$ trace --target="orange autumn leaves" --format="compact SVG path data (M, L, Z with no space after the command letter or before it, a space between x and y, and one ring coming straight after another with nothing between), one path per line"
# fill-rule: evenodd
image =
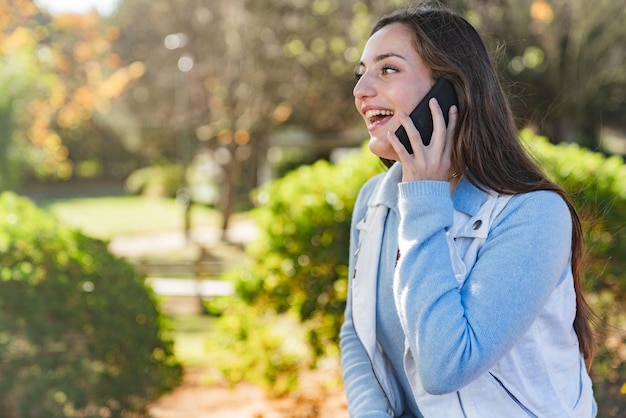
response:
M94 113L107 113L116 100L128 86L145 73L144 63L138 62L125 66L119 56L112 51L112 44L120 37L120 29L114 26L105 27L97 14L48 16L40 11L32 0L15 0L0 6L0 63L15 69L4 77L13 77L7 82L0 84L8 86L0 93L16 96L12 102L12 111L15 115L12 140L30 149L30 164L39 175L67 178L72 175L74 168L65 142L78 130L88 135Z

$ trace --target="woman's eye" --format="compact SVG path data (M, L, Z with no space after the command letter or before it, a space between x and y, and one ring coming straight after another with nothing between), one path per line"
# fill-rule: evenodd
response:
M386 75L389 74L391 74L397 72L397 69L393 67L389 66L386 66L382 68L382 73Z
M381 68L381 75L387 75L392 74L398 72L398 69L392 66L386 65L385 66ZM364 73L364 71L360 70L355 70L354 74L356 81L358 81L363 77Z

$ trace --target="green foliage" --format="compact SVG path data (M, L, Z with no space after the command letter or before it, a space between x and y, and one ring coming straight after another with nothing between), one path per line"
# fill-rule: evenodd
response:
M616 294L610 291L606 290L590 294L589 300L599 321L596 325L596 338L598 350L591 371L591 376L594 383L594 393L599 408L598 417L620 417L626 415L626 354L624 350L626 346L626 311L624 301L624 292Z
M260 237L248 247L248 256L257 261L252 267L251 275L238 283L237 291L248 302L270 307L279 312L291 311L297 314L301 321L316 324L310 327L309 343L317 356L335 348L337 332L341 324L347 289L347 246L349 241L351 213L359 190L365 180L380 171L381 165L370 153L351 155L337 165L321 160L310 166L303 166L258 191L256 198L260 206L251 213L260 230Z
M35 58L33 46L27 44L10 54L4 54L0 51L0 190L9 190L17 186L21 182L26 164L33 157L29 155L28 148L24 140L26 135L18 128L27 122L28 126L32 126L32 118L25 117L27 103L33 94L39 94L47 88L50 80L49 76L44 75Z
M365 180L381 170L382 165L369 153L353 153L335 166L324 160L293 171L281 179L260 189L255 197L259 205L251 214L259 227L260 235L247 249L247 255L253 261L251 265L227 273L223 278L236 283L236 297L217 298L210 303L209 311L223 313L215 322L216 336L210 339L216 366L228 380L235 383L242 379L263 383L278 395L296 388L299 371L315 365L321 356L338 354L337 337L343 314L347 289L347 276L349 228L352 209L359 190ZM294 317L299 324L294 328Z
M26 417L68 417L123 416L132 411L143 411L147 403L180 382L181 370L172 353L172 344L160 335L166 326L163 316L156 309L153 295L143 284L142 280L129 264L109 253L104 242L86 237L80 233L62 226L51 216L36 207L27 200L5 192L0 198L0 334L0 416L9 418Z
M607 127L622 129L625 109L622 93L626 84L626 66L614 64L623 61L626 45L626 26L622 25L611 29L605 28L606 16L624 16L624 3L612 0L600 0L592 2L582 0L558 1L518 0L463 0L447 3L460 10L464 10L464 14L477 28L497 54L495 61L500 69L499 73L510 91L514 113L519 120L538 127L555 142L577 142L595 148L604 145L599 141L601 130Z
M205 152L197 155L192 162L185 167L179 164L158 164L138 169L130 174L125 183L125 189L129 194L151 197L175 197L209 206L215 205L219 198L219 181L223 179L221 168L214 160L210 153Z
M132 194L148 196L169 197L175 197L178 190L183 185L184 177L184 168L176 164L166 164L162 165L155 165L139 169L135 171L126 179L125 186L127 191Z
M305 340L303 328L294 317L286 314L277 316L273 311L249 305L240 299L222 297L212 302L212 308L221 311L222 315L215 320L205 350L211 357L211 362L232 385L243 381L254 382L262 386L275 395L283 395L297 389L299 372L307 367L311 359L311 351Z

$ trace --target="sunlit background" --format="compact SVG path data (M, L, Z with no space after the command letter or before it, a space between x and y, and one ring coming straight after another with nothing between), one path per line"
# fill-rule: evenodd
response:
M347 254L351 210L361 184L383 168L364 146L368 135L353 103L354 70L373 23L385 12L417 2L400 0L0 0L0 196L0 417L151 416L155 418L238 417L347 417L339 372L337 336L347 292ZM444 0L483 34L513 109L522 139L550 176L569 190L584 217L589 254L584 276L589 299L601 319L598 325L599 354L592 370L601 418L626 416L626 240L622 238L626 213L626 36L626 4L613 0Z
M100 15L105 16L111 15L117 6L119 0L39 0L35 3L52 14L73 13L84 14L82 13L87 13L95 9Z

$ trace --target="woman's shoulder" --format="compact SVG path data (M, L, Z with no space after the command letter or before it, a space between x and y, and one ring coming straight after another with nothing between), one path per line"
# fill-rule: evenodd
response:
M529 192L515 194L511 197L509 202L500 214L500 218L504 219L510 216L514 216L518 218L526 218L530 221L550 224L563 222L567 223L571 223L571 214L568 206L564 198L555 191L545 190L538 190Z
M511 204L517 206L546 206L549 208L559 208L559 207L567 209L567 205L563 197L556 192L551 190L537 190L533 191L515 194L511 198Z

